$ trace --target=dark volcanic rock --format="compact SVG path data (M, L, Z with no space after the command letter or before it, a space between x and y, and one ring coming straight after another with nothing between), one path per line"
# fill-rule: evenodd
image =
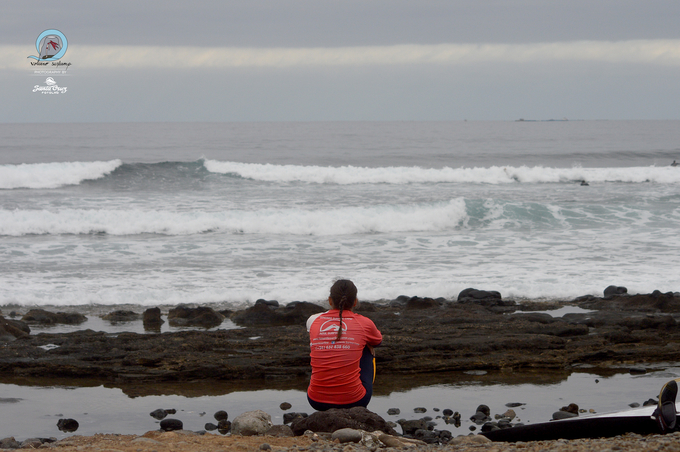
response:
M158 420L161 420L165 418L168 414L166 410L162 409L158 409L153 411L150 413L150 416Z
M284 424L288 424L294 421L295 419L308 417L308 413L289 412L291 413L284 413L283 418L283 422Z
M160 308L156 307L147 309L143 314L143 325L146 330L156 331L160 331L160 328L164 321L161 317L161 312Z
M604 289L604 297L607 298L617 295L627 294L627 288L625 287L611 285Z
M101 319L109 321L113 323L126 322L138 320L141 318L141 315L132 311L124 310L117 310L105 315Z
M471 288L467 288L460 292L458 296L457 301L464 304L473 303L488 307L509 307L517 305L513 300L503 301L500 293L496 291L487 291Z
M57 324L69 324L73 325L82 323L87 320L87 317L78 313L71 313L59 312L55 313L40 309L32 309L23 316L22 321L29 323L46 324L46 325Z
M175 308L171 309L168 314L168 321L171 326L198 326L208 328L219 326L223 322L225 317L221 314L208 307L202 307L192 308L182 305L180 305Z
M279 308L266 303L262 300L258 300L255 305L245 310L234 313L231 318L237 324L243 326L270 326L293 325L304 325L306 321L311 315L322 312L326 310L320 306L312 303L304 302L294 302L290 303L284 308Z
M168 431L181 430L183 429L183 422L177 419L163 419L160 423L160 429L164 431Z
M418 430L427 430L429 427L428 422L423 419L407 420L402 419L397 422L401 427L404 435L412 435Z
M79 424L76 420L72 419L59 419L57 423L57 426L60 431L67 432L72 432L77 431L78 427L79 429Z
M363 407L355 407L348 409L330 409L326 411L316 412L305 418L298 418L293 421L291 427L296 436L302 435L306 430L310 430L314 432L326 432L330 433L343 428L349 428L368 431L370 432L378 430L391 435L397 434L394 430L383 418Z
M441 303L431 298L427 298L413 297L406 302L405 308L406 310L423 309L439 308Z
M30 329L27 324L23 322L9 319L5 319L4 317L0 316L0 342L10 342L15 340L21 338L27 337L30 333Z
M214 414L214 418L218 421L227 420L228 418L228 414L226 411L222 410L219 411L218 411Z
M568 369L573 366L591 365L629 367L631 362L675 362L680 344L680 294L620 295L607 300L590 296L563 303L564 306L577 306L593 312L566 315L561 318L550 319L545 314L521 313L502 313L497 306L447 302L439 308L403 310L410 296L398 304L375 304L373 311L367 313L383 334L383 344L376 349L377 367L385 375L415 375L419 373L459 371L487 371L504 368L525 369ZM105 333L88 330L65 333L43 333L4 343L0 357L0 375L16 377L42 377L97 378L122 386L132 383L203 380L277 380L309 377L309 335L305 330L306 313L299 316L297 323L270 328L271 323L230 330L165 332L161 334ZM258 304L257 309L264 309L268 320L276 320L309 304L298 303L281 309ZM314 305L313 313L323 311L322 307Z

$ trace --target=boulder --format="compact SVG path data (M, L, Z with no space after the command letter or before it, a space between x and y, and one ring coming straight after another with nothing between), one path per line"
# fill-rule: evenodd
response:
M144 311L143 316L143 325L146 330L156 331L160 331L160 328L164 321L161 317L161 310L157 307L153 307L155 308L150 308Z
M378 415L363 407L354 407L347 409L332 409L316 412L305 418L300 418L296 419L292 422L291 427L296 436L302 435L306 430L310 430L314 432L326 432L331 433L344 428L348 428L372 432L378 430L391 435L398 435L386 420Z
M32 309L21 318L23 322L47 325L62 324L67 324L76 325L86 321L87 317L78 313L71 313L59 312L55 313L40 309Z
M507 301L502 300L501 294L496 291L488 291L471 288L467 288L460 292L457 299L458 303L469 304L476 304L487 307L494 307L498 306L503 307L516 306L515 302L511 300Z
M406 310L425 309L439 308L440 304L438 301L431 298L421 298L416 296L409 299L406 303L405 308Z
M627 294L627 288L625 287L611 285L604 289L604 297L607 298L617 295L620 295Z
M235 417L231 426L231 431L232 435L237 434L244 436L264 435L272 426L271 417L268 413L261 410L256 410L243 413Z
M175 308L171 309L168 314L168 321L171 326L195 326L207 328L210 328L218 326L223 322L225 317L221 314L208 307L203 307L191 308L184 305L180 305Z
M244 310L234 313L231 318L236 323L241 326L272 326L295 325L304 325L307 320L311 315L326 311L321 306L307 302L294 302L290 303L283 308L277 307L261 302L256 302L255 305Z

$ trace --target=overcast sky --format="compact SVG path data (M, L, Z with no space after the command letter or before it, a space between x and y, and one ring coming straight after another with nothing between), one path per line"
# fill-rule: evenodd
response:
M356 0L252 0L236 1L114 0L107 2L64 0L58 2L4 0L0 17L0 122L87 121L237 121L402 120L629 119L680 119L680 0L450 0L446 1ZM66 75L52 75L58 86L67 88L65 93L50 96L33 91L35 85L46 86L46 74L36 75L28 55L37 55L36 39L46 29L57 29L68 38L68 49L61 61L71 63Z

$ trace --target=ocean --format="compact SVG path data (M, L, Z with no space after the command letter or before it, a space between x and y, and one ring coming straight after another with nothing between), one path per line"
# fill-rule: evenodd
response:
M358 285L360 301L391 300L401 295L455 299L464 288L500 291L504 299L565 300L587 294L600 295L608 285L626 286L631 293L680 291L680 168L669 165L680 156L680 121L464 121L456 122L385 122L0 124L0 306L49 307L130 305L140 307L186 304L244 307L258 300L323 302L334 279L350 278Z

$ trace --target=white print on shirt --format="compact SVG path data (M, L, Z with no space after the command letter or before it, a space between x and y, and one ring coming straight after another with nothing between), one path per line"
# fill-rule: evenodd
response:
M329 320L323 323L320 328L320 333L333 332L337 334L340 327L338 323L339 318L334 320ZM343 320L342 325L342 331L343 333L347 332L347 325Z

